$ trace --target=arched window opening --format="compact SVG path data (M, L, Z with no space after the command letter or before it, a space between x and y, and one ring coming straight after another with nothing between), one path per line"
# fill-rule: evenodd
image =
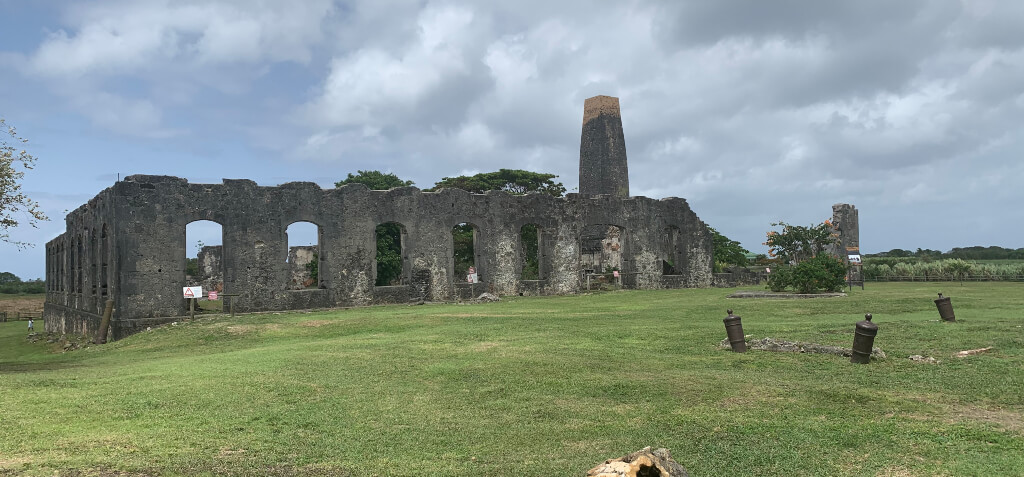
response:
M90 294L94 299L98 294L98 279L97 275L98 271L97 261L97 233L95 228L92 228L89 233L88 256L89 254L89 270L88 274L90 285Z
M613 225L600 224L585 227L582 235L581 256L583 269L592 273L608 273L622 270L624 240L622 227Z
M388 286L407 285L409 281L407 262L405 254L406 240L406 230L402 224L395 222L388 222L377 225L375 229L375 242L376 246L375 263L375 286Z
M290 224L286 230L286 235L288 247L287 261L289 282L288 289L297 290L320 287L320 274L319 274L321 259L320 247L321 235L320 228L316 223L301 221Z
M74 260L73 259L74 267L74 292L80 294L83 292L83 286L82 282L83 276L82 272L83 262L82 256L83 252L83 238L81 234L77 236L75 241Z
M662 257L662 267L663 275L677 275L681 274L682 260L682 251L681 234L679 228L675 226L668 226L665 230Z
M185 237L186 252L184 286L202 286L204 294L211 290L219 292L223 291L223 227L218 223L206 220L192 221L186 226Z
M460 223L452 228L453 248L454 274L456 281L460 281L463 276L467 281L472 282L479 282L482 278L482 272L478 255L477 241L479 233L478 227L471 223Z
M536 224L526 224L521 227L520 234L521 256L522 265L521 280L540 280L545 278L541 270L540 259L542 255L542 246L541 228Z
M100 293L102 298L106 299L110 295L109 284L110 280L109 273L109 265L111 252L110 247L109 234L107 225L103 224L101 231L100 246L100 257L101 261L100 274Z

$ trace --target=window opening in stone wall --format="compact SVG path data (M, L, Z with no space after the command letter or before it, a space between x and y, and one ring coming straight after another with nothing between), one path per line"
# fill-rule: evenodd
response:
M681 234L679 228L675 226L668 226L665 230L662 257L662 269L663 275L677 275L681 274L681 260L682 256L681 249Z
M97 275L98 269L97 263L98 259L97 250L97 233L95 228L92 228L89 233L88 255L89 269L88 275L90 284L90 294L93 298L97 297L98 291L98 279Z
M387 222L375 226L375 242L376 246L375 261L375 271L376 275L375 286L391 286L409 284L407 261L405 256L406 232L404 225L396 222Z
M526 224L521 227L520 236L522 268L521 280L539 280L544 278L541 271L540 262L540 257L542 256L541 229L537 224Z
M207 220L201 220L188 223L185 230L185 249L184 286L201 286L205 295L211 290L219 292L223 292L223 228L219 223Z
M583 269L592 273L608 273L622 270L624 241L623 228L613 225L599 224L585 227L581 237L581 264Z
M55 277L56 283L54 284L57 291L62 292L64 291L64 279L63 272L64 274L63 263L64 259L63 250L63 243L59 243L55 245L55 262L54 266L55 270Z
M74 292L80 294L81 294L83 289L82 282L82 272L83 262L82 258L83 248L83 239L82 235L78 235L75 242L74 272Z
M483 278L481 267L479 266L477 241L479 232L478 227L471 223L460 223L452 228L454 268L454 275L456 282L464 280L469 282L471 271L475 273L478 282Z
M286 230L286 235L288 247L286 261L288 265L288 290L298 290L310 288L319 288L320 284L319 272L321 260L320 244L321 234L320 228L316 223L301 221L290 224Z
M109 264L110 260L110 254L109 233L107 225L103 224L101 229L100 248L100 258L101 262L100 273L100 296L105 299L111 294L109 288L110 278L108 274L110 270Z

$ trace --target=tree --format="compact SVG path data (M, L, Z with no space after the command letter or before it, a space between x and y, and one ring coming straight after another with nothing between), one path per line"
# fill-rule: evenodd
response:
M396 223L390 222L376 226L376 250L377 274L375 286L384 286L400 284L402 269L401 244L401 226ZM384 173L375 170L369 171L359 170L356 174L348 173L346 179L335 183L336 187L357 183L365 185L372 190L388 190L393 188L411 186L415 183L410 180L404 180L391 173ZM311 276L319 271L310 270Z
M520 195L535 191L561 197L566 191L565 187L559 182L554 181L558 176L553 174L539 173L522 170L501 169L495 172L480 173L470 176L445 177L438 181L431 190L437 190L443 188L456 188L475 193L483 193L490 190L503 190L515 195Z
M392 173L384 173L375 170L369 171L359 170L355 175L348 173L346 179L335 183L336 187L357 183L365 185L372 190L388 190L394 188L412 186L414 183L410 180L402 180Z
M718 232L715 228L708 227L713 235L713 254L717 269L719 264L726 265L737 265L746 266L748 262L746 255L750 253L739 242L732 240Z
M5 129L10 141L5 137L0 140L0 241L9 242L21 249L32 245L27 243L11 241L9 237L8 230L19 225L19 220L15 214L20 211L27 215L27 223L36 228L38 222L49 220L36 203L22 192L20 182L24 175L24 170L32 169L36 161L35 157L17 146L29 142L18 135L15 128L7 124L4 119L0 118L0 129Z
M791 225L784 222L772 223L772 227L781 226L783 231L779 232L772 230L767 233L767 241L763 244L769 246L769 256L779 258L785 263L791 262L796 263L812 258L826 251L828 247L838 244L838 235L830 221L826 220L823 223L806 227Z

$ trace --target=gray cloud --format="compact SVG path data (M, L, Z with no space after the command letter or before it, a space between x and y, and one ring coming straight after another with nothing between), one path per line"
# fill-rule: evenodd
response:
M634 194L686 197L705 221L757 251L770 221L808 223L828 217L832 202L854 202L861 210L864 249L870 251L921 246L937 249L994 242L1018 247L1022 211L1003 205L1024 199L1012 181L1022 173L1020 127L1024 118L1024 5L999 1L819 2L775 1L600 2L527 0L494 4L409 0L323 2L201 3L185 2L68 3L65 21L53 24L53 34L32 50L0 52L0 61L48 89L32 93L46 102L61 101L101 131L138 138L198 160L244 154L232 170L203 172L224 177L247 175L262 182L279 183L283 168L326 185L357 169L386 169L427 188L443 176L509 167L556 172L569 187L575 186L583 99L598 94L620 96ZM972 226L938 230L929 218L945 215Z

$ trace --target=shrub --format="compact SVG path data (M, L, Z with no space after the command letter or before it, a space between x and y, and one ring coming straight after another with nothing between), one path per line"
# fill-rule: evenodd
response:
M772 292L782 292L792 284L793 273L792 272L792 267L776 267L768 276L767 285Z
M790 288L800 293L832 292L841 291L845 284L846 267L840 259L826 254L821 254L811 259L803 261L797 265L789 267L780 267L773 270L768 279L768 287L774 292L780 292Z
M846 267L840 259L826 254L820 254L813 258L800 263L793 268L792 285L799 293L832 292L841 291L845 284Z

